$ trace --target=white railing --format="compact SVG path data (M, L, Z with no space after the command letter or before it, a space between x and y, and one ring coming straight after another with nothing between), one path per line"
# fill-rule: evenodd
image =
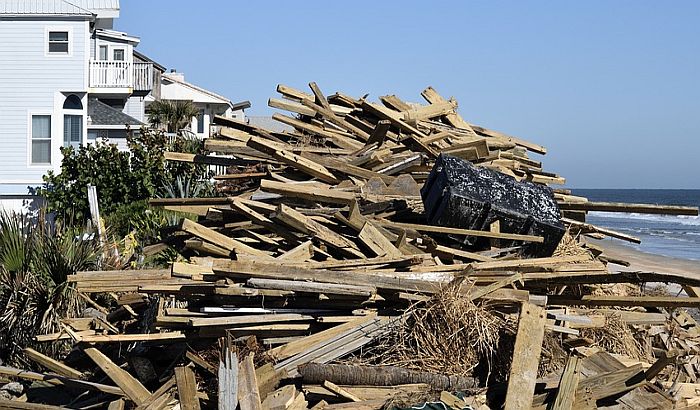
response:
M133 67L131 63L123 61L102 61L90 60L90 72L89 83L91 88L122 88L133 87Z
M146 63L138 62L133 64L134 79L134 83L133 88L138 91L145 91L153 89L153 63Z

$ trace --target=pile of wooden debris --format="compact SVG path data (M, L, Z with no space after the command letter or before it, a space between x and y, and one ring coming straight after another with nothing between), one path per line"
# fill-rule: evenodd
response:
M226 197L199 199L153 199L150 204L190 215L145 253L172 247L187 258L165 269L80 272L68 278L91 307L89 317L64 319L62 332L36 336L39 343L74 341L72 352L60 360L26 348L26 358L43 368L44 373L0 366L2 376L50 384L73 393L71 400L52 402L69 408L218 409L376 409L438 401L454 409L613 408L694 408L698 405L700 328L683 307L700 307L700 279L657 272L616 273L607 268L609 263L625 264L582 240L584 236L608 236L634 242L638 239L585 223L587 210L697 214L693 208L590 202L563 189L553 190L566 231L553 254L527 258L526 248L546 241L528 226L496 218L478 228L429 224L420 190L441 154L464 160L530 185L564 184L564 178L546 171L530 154L546 154L544 147L466 122L456 111L457 103L428 88L421 94L429 104L409 104L394 96L381 97L381 105L339 93L326 97L313 82L309 93L278 85L282 99L270 99L269 106L293 113L273 115L290 129L279 133L217 116L218 136L204 142L211 156L166 152L167 160L226 166L229 172L215 177ZM647 294L647 281L680 284L690 297ZM45 409L46 405L32 404L32 395L0 400L2 408Z

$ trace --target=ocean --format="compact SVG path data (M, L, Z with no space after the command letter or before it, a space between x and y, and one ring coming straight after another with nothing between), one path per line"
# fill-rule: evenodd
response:
M587 222L597 226L605 227L641 238L642 244L633 244L624 241L614 240L618 243L631 246L640 251L655 254L700 261L700 218L696 216L673 216L630 213L589 212ZM586 197L591 201L642 203L674 205L700 206L700 190L652 189L574 189L572 194Z

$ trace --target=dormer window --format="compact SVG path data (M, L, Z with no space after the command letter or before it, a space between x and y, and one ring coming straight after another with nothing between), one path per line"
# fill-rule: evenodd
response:
M49 53L54 54L68 54L69 50L69 33L66 31L49 31L48 45L49 49Z

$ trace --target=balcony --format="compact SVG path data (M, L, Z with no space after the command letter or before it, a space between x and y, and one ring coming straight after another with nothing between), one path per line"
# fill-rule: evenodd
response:
M153 87L153 67L152 63L134 63L123 61L103 61L91 60L89 64L89 86L94 92L117 93L130 93L134 91L150 91Z

